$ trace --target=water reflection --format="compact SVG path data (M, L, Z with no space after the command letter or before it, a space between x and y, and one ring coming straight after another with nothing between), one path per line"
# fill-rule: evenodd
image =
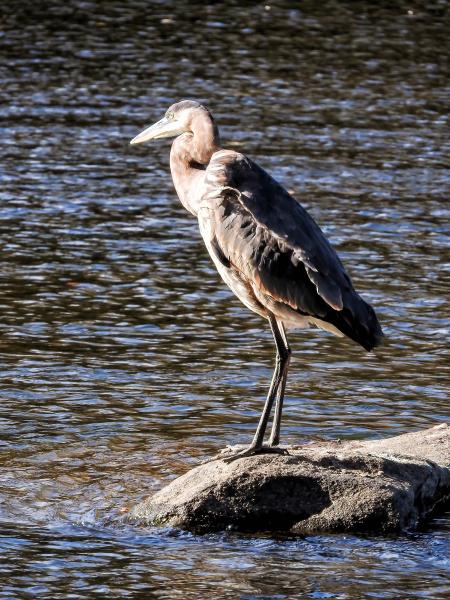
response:
M245 442L251 436L271 374L273 347L266 325L243 308L222 285L201 244L196 224L176 201L168 173L168 144L129 149L128 140L174 101L189 96L208 102L217 118L225 145L247 152L298 196L332 239L361 293L376 306L389 341L376 355L364 354L355 346L322 333L304 332L291 337L294 354L283 427L286 442L313 434L346 437L381 436L422 427L447 419L448 333L447 309L449 220L448 197L448 47L443 4L390 6L330 4L327 10L311 2L240 5L132 2L85 2L9 3L1 20L0 125L2 136L0 235L2 368L1 443L2 594L57 597L144 592L159 597L204 597L219 596L340 598L381 597L444 597L449 522L442 518L428 531L398 540L366 540L344 537L316 537L305 540L258 539L235 536L200 538L168 532L127 530L117 526L121 510L229 442Z

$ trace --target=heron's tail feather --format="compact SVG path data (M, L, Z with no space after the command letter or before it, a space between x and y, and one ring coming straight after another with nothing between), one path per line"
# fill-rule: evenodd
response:
M382 343L384 336L380 324L372 307L356 294L352 299L350 306L344 306L343 310L334 312L333 318L329 320L345 335L360 345L369 352Z

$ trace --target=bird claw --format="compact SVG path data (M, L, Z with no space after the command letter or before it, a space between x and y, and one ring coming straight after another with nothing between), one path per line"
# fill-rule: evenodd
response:
M241 450L235 451L240 446L228 446L219 453L216 458L221 460L226 463L230 463L237 459L246 457L253 456L260 454L288 454L287 449L276 446L253 446L251 445ZM233 454L226 456L230 451L234 452Z

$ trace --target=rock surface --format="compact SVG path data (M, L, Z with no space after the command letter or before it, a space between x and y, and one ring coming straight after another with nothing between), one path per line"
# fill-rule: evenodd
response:
M132 509L128 516L134 523L170 526L202 533L229 529L243 531L272 531L302 534L317 532L364 532L381 533L396 532L416 526L420 520L448 506L450 498L450 426L443 424L426 430L376 441L318 442L286 448L288 454L262 454L225 463L221 458L199 465Z

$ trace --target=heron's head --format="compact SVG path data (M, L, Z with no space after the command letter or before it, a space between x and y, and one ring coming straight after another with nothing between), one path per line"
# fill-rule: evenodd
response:
M207 115L211 120L212 118L208 110L198 102L190 100L184 100L170 106L163 118L143 131L131 140L130 144L138 144L149 140L170 137L174 137L186 132L192 132L195 121L200 117L204 119Z

